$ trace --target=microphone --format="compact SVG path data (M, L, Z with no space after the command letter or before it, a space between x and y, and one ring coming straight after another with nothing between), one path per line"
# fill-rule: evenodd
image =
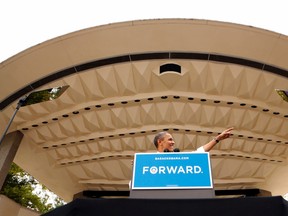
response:
M175 148L172 152L180 152L180 149L179 148ZM165 152L170 152L169 149L166 148L162 151Z

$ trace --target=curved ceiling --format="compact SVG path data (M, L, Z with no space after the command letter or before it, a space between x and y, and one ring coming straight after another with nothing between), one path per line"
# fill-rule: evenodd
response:
M132 174L131 161L135 152L151 152L155 151L152 141L157 131L168 130L176 141L176 146L183 151L191 151L209 141L221 131L231 126L235 127L232 137L220 143L210 152L215 189L226 189L261 188L277 194L288 192L288 185L280 180L288 175L278 171L287 169L288 141L288 104L278 96L274 89L287 89L288 79L288 41L286 36L265 30L235 24L203 20L165 19L161 20L147 20L118 23L91 28L65 35L32 47L1 63L0 70L1 78L0 107L1 131L5 128L15 109L18 99L32 91L67 85L70 87L58 99L23 107L17 113L9 132L20 130L24 136L14 161L66 200L71 200L73 195L85 190L118 191L128 190L128 184ZM271 184L276 177L278 185Z

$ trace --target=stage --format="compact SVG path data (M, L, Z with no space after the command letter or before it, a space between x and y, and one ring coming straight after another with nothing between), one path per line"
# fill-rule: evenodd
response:
M257 197L235 198L222 198L200 199L143 199L121 198L112 198L106 199L102 198L88 199L77 199L65 205L43 215L44 216L96 216L100 215L109 216L115 215L120 216L155 216L153 215L162 216L195 216L199 215L204 216L208 215L219 216L286 216L288 215L288 203L282 196L274 196L270 197Z

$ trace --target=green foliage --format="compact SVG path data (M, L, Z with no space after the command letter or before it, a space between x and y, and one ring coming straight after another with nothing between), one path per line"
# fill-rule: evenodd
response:
M59 198L60 197L54 196L52 198L52 193L44 186L39 183L38 181L28 174L18 166L13 163L8 174L6 178L3 186L0 193L6 196L25 207L35 210L41 213L44 213L52 210L55 208L60 206L64 204L64 201Z
M49 101L53 100L59 97L69 86L62 86L60 87L56 87L39 91L35 92L33 92L30 94L28 96L25 100L25 102L21 105L24 106L34 104L42 102Z

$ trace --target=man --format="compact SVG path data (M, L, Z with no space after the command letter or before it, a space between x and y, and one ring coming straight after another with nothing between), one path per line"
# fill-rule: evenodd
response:
M154 140L154 144L157 149L158 152L162 152L166 151L170 152L174 152L174 145L175 143L173 138L171 134L165 131L161 132L160 132L155 136ZM230 137L233 127L232 127L225 130L220 134L212 139L211 141L200 147L195 151L199 152L208 152L220 141ZM131 188L131 180L129 183L129 188ZM131 164L132 166L134 162L134 161L132 159Z
M174 145L175 143L173 138L171 134L167 132L164 131L157 134L154 139L154 144L157 149L158 152L162 152L166 151L173 152L174 150ZM220 141L230 137L233 127L232 127L225 130L220 134L214 138L209 142L202 146L195 151L199 152L208 152Z

